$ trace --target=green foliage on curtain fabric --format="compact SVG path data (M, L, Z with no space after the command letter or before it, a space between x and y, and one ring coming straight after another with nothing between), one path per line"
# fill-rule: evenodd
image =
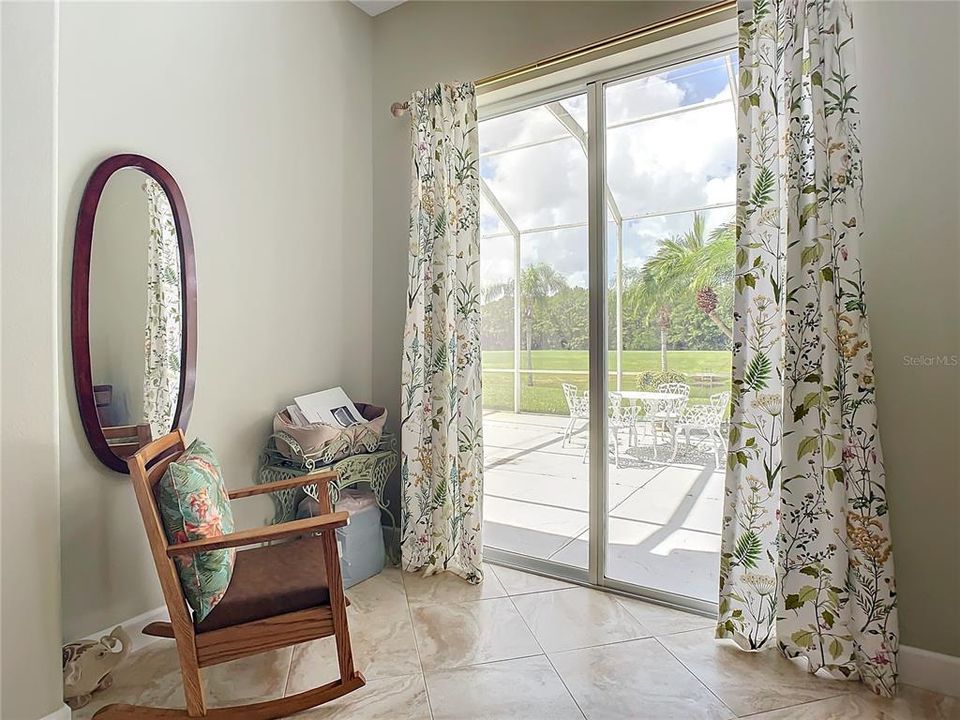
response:
M840 677L858 677L881 696L896 693L899 634L884 471L877 428L874 375L859 249L863 233L861 198L862 174L850 7L843 0L757 0L740 6L739 164L732 413L721 561L720 611L717 636L733 638L742 648L755 649L776 640L786 656L807 658L812 671L823 668Z
M401 479L402 483L402 564L409 571L423 569L427 574L449 570L474 583L482 580L482 426L479 265L479 195L477 119L475 92L471 83L438 86L414 94L410 104L413 175L412 185L407 310L402 367Z

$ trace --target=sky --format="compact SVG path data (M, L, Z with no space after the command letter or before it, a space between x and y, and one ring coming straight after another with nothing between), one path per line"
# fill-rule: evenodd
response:
M608 87L604 100L607 126L607 183L623 217L671 212L687 208L735 201L736 163L736 118L723 56L715 56L660 72L635 77ZM583 227L546 230L522 234L521 265L547 262L565 276L571 285L587 286L587 161L581 145L544 105L479 123L480 174L521 231L580 223ZM625 221L623 231L624 265L638 265L655 252L659 240L685 231L692 225L692 212ZM481 195L481 270L483 286L505 281L513 275L513 238L485 237L507 230ZM586 124L586 95L579 95L560 101L564 109L584 128ZM707 211L708 229L731 219L734 207ZM608 222L608 266L615 269L615 224ZM704 107L661 117L657 114L701 103Z

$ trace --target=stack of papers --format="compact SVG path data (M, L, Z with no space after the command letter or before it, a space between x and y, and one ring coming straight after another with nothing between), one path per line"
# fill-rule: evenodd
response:
M306 426L310 424L300 409L296 404L286 406L286 410L291 421L294 425L301 426Z
M286 407L291 423L304 426L311 424L318 423L346 428L367 422L340 386L334 388L296 397L295 404Z

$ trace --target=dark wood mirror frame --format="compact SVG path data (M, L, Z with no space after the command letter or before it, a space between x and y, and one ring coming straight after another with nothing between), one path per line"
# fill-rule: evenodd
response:
M126 460L115 454L104 437L95 402L91 363L89 327L89 292L91 259L95 218L100 199L107 182L114 173L125 168L135 168L147 174L160 184L170 202L178 237L181 268L182 320L181 372L178 401L171 430L185 430L191 413L196 379L197 298L194 249L188 215L181 191L171 174L155 161L136 154L119 154L106 159L96 167L86 185L81 199L76 228L73 257L71 297L71 338L75 387L82 424L90 446L100 461L117 472L129 473Z

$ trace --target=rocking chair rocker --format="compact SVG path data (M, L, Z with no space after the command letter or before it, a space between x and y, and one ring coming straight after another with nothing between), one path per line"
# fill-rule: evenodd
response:
M138 720L206 717L222 720L274 720L326 703L364 686L366 680L354 669L335 531L348 522L347 512L333 513L326 484L336 473L326 471L228 492L230 500L316 483L322 515L316 517L176 544L168 543L153 490L167 468L185 449L183 433L177 430L143 447L127 461L171 622L153 622L143 629L144 634L176 640L186 700L186 710L115 704L104 707L94 715L99 720ZM206 709L200 668L320 638L335 635L341 679L295 695L242 706ZM292 541L238 552L233 577L220 603L201 623L193 623L173 558L204 551L247 546L283 539Z

